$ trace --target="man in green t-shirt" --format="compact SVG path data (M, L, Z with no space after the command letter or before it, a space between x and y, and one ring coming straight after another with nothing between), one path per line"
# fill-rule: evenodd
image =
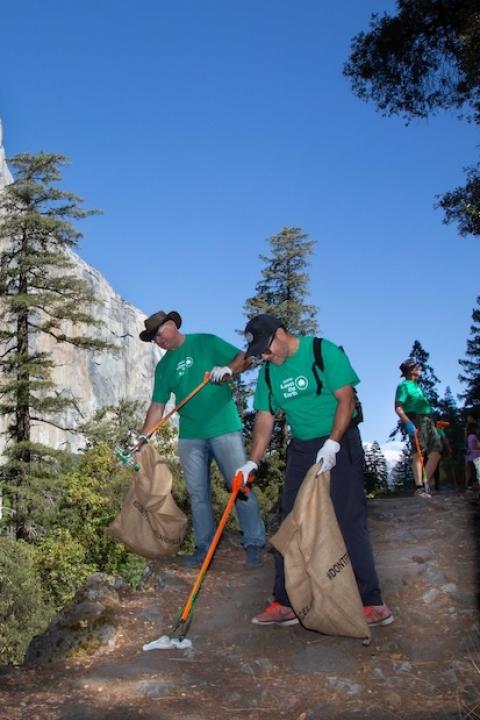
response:
M179 331L182 321L180 315L174 311L167 313L160 311L145 320L145 330L140 333L140 339L145 342L154 342L166 352L156 366L154 387L151 404L147 412L140 437L145 437L162 417L167 402L173 393L178 403L201 383L206 372L210 371L211 381L179 410L179 456L191 503L193 527L196 545L195 552L182 560L189 568L201 565L215 531L210 488L210 464L214 458L229 489L236 470L246 459L242 436L242 425L227 380L245 368L245 354L227 342L212 334L184 334ZM236 500L236 511L242 533L242 543L245 549L247 566L256 566L262 563L262 549L265 543L265 530L255 492L251 489L246 498Z
M271 440L276 411L284 411L292 436L287 452L285 480L281 500L281 519L285 518L292 509L299 489L310 467L320 462L322 472L331 470L330 495L357 581L367 621L370 626L391 624L394 617L382 600L366 521L366 505L363 471L364 454L355 417L355 396L353 387L360 381L344 352L330 341L322 339L321 350L323 370L319 366L314 353L314 337L297 337L289 333L281 321L270 315L262 314L251 319L245 329L248 357L261 356L266 363L259 372L254 403L256 417L250 459L240 470L246 480L257 468ZM299 623L286 593L283 557L276 551L275 566L274 601L251 621L258 625L291 625Z

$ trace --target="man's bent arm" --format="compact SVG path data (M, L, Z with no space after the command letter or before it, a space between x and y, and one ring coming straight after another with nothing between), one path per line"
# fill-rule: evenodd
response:
M335 414L333 427L329 437L336 442L340 442L352 419L352 414L355 407L355 398L353 389L351 385L347 385L334 392L334 394L338 402L337 408Z
M263 457L272 437L275 418L268 412L262 411L258 411L256 416L254 428L250 458L258 465Z
M232 371L232 375L243 373L251 364L251 360L246 355L244 351L240 351L233 359L228 365Z
M146 435L150 433L152 428L160 421L163 416L165 404L161 403L152 402L150 406L147 411L144 423L140 433L142 435Z

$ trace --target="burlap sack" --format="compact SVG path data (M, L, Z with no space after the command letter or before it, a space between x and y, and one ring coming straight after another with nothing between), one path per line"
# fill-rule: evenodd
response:
M128 549L137 554L150 559L177 553L184 537L188 520L186 516L177 506L171 494L172 476L168 466L162 462L156 450L151 445L144 445L140 452L135 456L141 467L136 473L122 509L111 525L107 528L107 532L125 545Z
M328 635L370 638L370 631L366 622L357 585L342 535L338 525L329 490L331 473L323 473L317 477L318 464L309 469L297 496L293 509L281 525L271 542L284 556L285 566L286 588L292 607L304 626Z

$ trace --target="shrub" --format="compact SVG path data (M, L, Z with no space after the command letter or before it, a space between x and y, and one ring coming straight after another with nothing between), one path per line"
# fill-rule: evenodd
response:
M25 542L6 538L0 538L0 664L21 664L31 638L38 633L46 626L54 611L53 607L44 597L40 576L36 567L34 555L34 548Z

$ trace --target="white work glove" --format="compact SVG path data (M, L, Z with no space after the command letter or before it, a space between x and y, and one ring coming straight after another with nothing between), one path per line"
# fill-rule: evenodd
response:
M232 369L227 366L219 367L221 366L214 366L210 372L210 381L214 383L221 383L224 377L228 375L227 379L232 378Z
M258 464L253 461L249 459L243 466L236 470L235 475L241 472L243 476L243 484L246 485L251 474L258 469Z
M321 465L317 475L330 470L336 465L336 455L340 449L340 444L334 440L328 439L317 453L316 463Z

